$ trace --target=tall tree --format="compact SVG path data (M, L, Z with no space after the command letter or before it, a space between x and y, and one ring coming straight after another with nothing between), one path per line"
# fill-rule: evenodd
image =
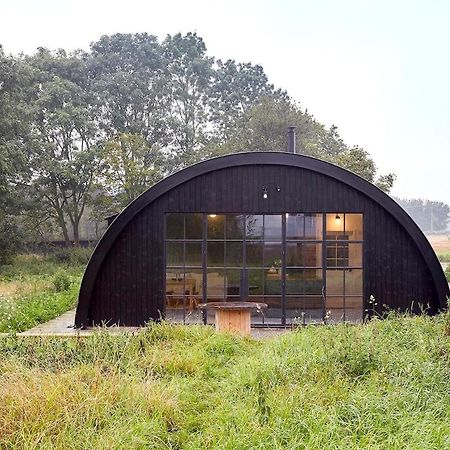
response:
M218 60L213 75L211 86L210 100L211 110L211 120L216 125L219 142L225 142L229 140L233 134L235 129L246 112L250 108L257 105L259 100L263 97L274 94L274 87L269 83L262 66L249 63L237 63L233 60L229 60L225 62ZM279 90L278 93L279 97L283 95Z
M90 76L93 80L92 88L95 94L98 109L97 118L97 125L104 133L107 140L121 133L141 134L151 146L156 145L162 146L167 143L166 137L167 97L164 88L167 82L168 74L163 60L161 47L156 38L145 33L135 34L115 34L111 36L103 36L97 41L91 44L91 57L88 63Z
M210 155L244 151L285 151L287 147L287 126L295 126L297 130L297 152L302 154L319 158L334 163L354 172L388 192L395 178L392 174L377 177L377 167L366 151L358 147L351 148L347 147L339 135L337 127L333 126L328 129L318 122L309 114L284 95L273 94L267 97L262 97L257 104L246 111L235 130L226 143L219 145L209 145Z
M80 52L68 55L63 50L53 54L45 49L39 49L39 53L27 59L35 74L35 80L28 99L30 105L32 118L31 139L29 147L29 162L32 173L29 195L48 212L48 217L54 219L60 228L66 243L70 243L68 223L72 229L74 245L79 245L79 225L90 197L90 193L97 162L95 143L96 132L93 116L90 82L87 76L86 63L87 55Z
M20 247L20 242L23 235L18 226L17 215L23 211L23 200L18 193L18 185L26 179L28 174L24 149L29 133L29 124L27 112L23 99L23 95L29 80L30 72L28 68L20 59L5 55L0 45L0 264L8 262L10 258Z
M212 71L213 58L206 57L206 47L202 39L194 33L188 33L184 36L180 33L173 36L168 35L162 45L165 62L168 70L169 78L166 88L167 95L170 105L168 125L171 139L170 150L174 156L173 163L173 168L184 166L201 158L201 152L208 139L208 126L210 113L209 108L209 90L213 72Z

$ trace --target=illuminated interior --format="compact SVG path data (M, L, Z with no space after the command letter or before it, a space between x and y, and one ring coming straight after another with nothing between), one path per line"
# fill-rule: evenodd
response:
M252 320L254 325L286 325L299 322L346 321L362 321L363 310L363 215L359 213L337 213L238 214L166 214L166 319L186 323L213 322L213 316L203 315L197 307L201 303L220 301L237 301L241 300L268 303L264 316L254 312Z

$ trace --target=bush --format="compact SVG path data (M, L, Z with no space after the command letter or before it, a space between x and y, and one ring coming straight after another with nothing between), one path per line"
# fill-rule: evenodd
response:
M450 266L448 266L445 271L445 274L448 282L450 283Z
M69 290L71 284L71 280L67 273L61 270L57 272L56 272L54 276L53 275L52 283L53 287L56 292L63 292Z
M89 247L86 248L78 247L76 248L58 248L49 253L49 260L59 264L63 263L74 266L85 265L87 264L92 253L93 249Z

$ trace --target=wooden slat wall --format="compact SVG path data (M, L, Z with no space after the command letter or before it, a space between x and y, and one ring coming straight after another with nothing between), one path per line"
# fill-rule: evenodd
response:
M436 311L436 293L429 271L412 239L399 223L379 205L358 191L332 178L304 169L294 167L271 165L226 168L194 178L170 191L140 212L122 231L107 255L95 283L89 314L90 322L97 323L105 322L126 325L140 325L151 319L158 319L164 307L164 215L168 212L261 213L301 212L364 212L365 241L364 252L365 273L364 286L365 302L373 294L380 306L384 303L395 309L408 309L413 301L431 302L431 312ZM262 195L264 185L268 190L268 199L264 200ZM276 192L276 186L281 188L281 192Z

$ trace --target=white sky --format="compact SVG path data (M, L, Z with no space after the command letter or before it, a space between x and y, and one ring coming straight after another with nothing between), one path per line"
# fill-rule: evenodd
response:
M205 41L210 55L220 58L261 64L274 85L282 88L325 125L337 124L344 141L364 147L374 158L381 172L395 172L398 177L392 194L404 197L420 197L450 203L450 25L450 1L446 0L338 0L221 1L177 0L163 2L132 0L123 1L111 0L0 0L0 42L7 53L33 53L38 46L71 50L78 48L88 49L90 43L102 35L120 32L147 32L161 38L179 32L196 31Z

